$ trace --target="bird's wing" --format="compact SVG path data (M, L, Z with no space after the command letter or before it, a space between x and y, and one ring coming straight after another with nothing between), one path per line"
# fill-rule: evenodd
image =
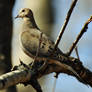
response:
M29 54L36 55L37 49L39 45L39 39L41 34L40 30L36 29L30 29L27 31L22 32L21 36L21 40L22 46L26 53L27 52ZM42 56L48 57L52 54L50 53L53 52L54 46L54 42L49 39L45 34L43 34L41 40L41 44L39 54L40 58ZM58 48L56 52L57 53L61 54L62 53Z
M21 40L24 52L28 55L34 58L36 55L37 49L39 45L39 41L41 33L38 29L32 29L24 32L22 32L21 36ZM42 39L40 50L38 56L41 57L47 57L51 58L51 52L53 52L54 46L54 45L53 41L49 40L49 38L44 34L43 33L42 37L41 41ZM54 52L53 57L56 57L60 55L60 61L66 61L66 58L67 57L63 57L62 59L62 53L58 48L55 53ZM77 77L81 79L79 75L77 73L72 67L66 64L65 63L66 68L76 75ZM61 60L64 59L65 59L65 60ZM64 65L64 62L63 63Z

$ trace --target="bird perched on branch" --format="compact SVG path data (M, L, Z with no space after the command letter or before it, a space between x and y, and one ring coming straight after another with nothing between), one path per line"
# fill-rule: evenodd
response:
M20 10L19 14L15 17L18 18L23 18L24 22L21 35L20 39L21 37L21 41L23 48L23 50L26 52L24 53L28 53L28 55L30 55L35 56L37 51L37 49L39 45L39 39L42 32L40 30L36 23L34 18L33 13L30 9L26 8L25 8L21 10ZM45 56L43 57L48 57L52 54L50 53L53 52L54 48L54 42L52 41L43 33L41 41L41 45L40 49L39 54L38 56L42 57ZM62 51L60 51L57 47L56 53L59 54L63 54Z
M21 36L20 35L23 50L26 54L32 58L34 58L36 54L38 46L39 46L39 41L41 33L42 33L36 23L34 18L33 13L29 8L25 8L21 10L20 10L19 14L15 17L18 18L22 18L24 23L23 26ZM51 53L53 53L52 57L58 57L62 56L60 57L64 56L63 52L58 48L56 49L54 53L53 54L54 46L55 45L53 41L52 41L43 33L41 40L40 50L38 56L38 57L42 57L51 58ZM67 65L68 66L67 69L73 73L78 77L79 77L79 76L71 66Z

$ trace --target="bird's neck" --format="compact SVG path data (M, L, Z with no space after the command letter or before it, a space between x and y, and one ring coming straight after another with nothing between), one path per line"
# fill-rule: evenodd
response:
M27 26L28 29L28 27L31 28L35 28L39 29L33 17L32 19L30 18L24 18L24 22L23 27L25 30Z

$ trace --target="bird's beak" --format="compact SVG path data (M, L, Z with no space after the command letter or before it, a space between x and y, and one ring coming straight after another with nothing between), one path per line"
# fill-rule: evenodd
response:
M20 16L18 14L15 18L16 20L16 18L20 18Z

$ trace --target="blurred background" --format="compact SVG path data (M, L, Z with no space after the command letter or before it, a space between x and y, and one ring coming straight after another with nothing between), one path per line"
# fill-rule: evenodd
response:
M72 1L73 0L16 0L13 10L13 14L12 12L13 18L13 31L12 50L12 60L13 66L19 64L19 58L20 58L27 63L28 63L32 60L22 52L19 40L19 34L21 30L22 26L22 20L20 19L15 20L14 18L18 13L21 8L28 8L32 9L36 21L40 29L45 33L53 40L55 41L57 37L66 16L66 14L69 8ZM71 17L68 25L62 39L60 45L59 43L59 47L63 52L67 52L72 43L76 38L76 37L82 28L85 22L92 14L92 0L78 0L78 1ZM54 77L54 72L53 74L47 75L39 79L41 86L44 92L80 92L91 92L92 90L92 88L81 83L74 78L74 77L66 75L67 74L60 74L57 80L58 81L56 81ZM90 23L87 31L79 42L77 46L78 46L79 55L81 60L82 61L84 66L92 71L92 23ZM18 86L17 84L18 92L35 92L33 88L29 86L25 87L24 86L19 84ZM72 54L72 56L76 57L75 50ZM54 86L55 80L56 82L56 86L54 87ZM54 88L56 89L53 91L53 87Z
M49 37L55 41L58 34L66 16L66 14L69 8L72 1L73 0L16 0L16 2L13 11L13 17L15 17L18 13L21 8L28 8L32 9L36 21L41 30L43 30ZM76 38L76 37L80 31L84 24L87 19L91 16L92 12L92 0L79 0L75 8L71 17L68 25L62 39L60 44L59 45L60 49L61 49L65 52L67 52L72 43ZM65 74L60 74L56 82L56 88L54 92L78 92L91 92L92 90L92 88L83 84L79 82L73 77L69 76ZM92 23L90 23L88 30L83 36L79 43L78 42L78 47L80 58L84 65L86 67L91 70L92 70L92 32ZM19 44L19 33L21 29L22 25L22 20L20 19L16 20L14 20L13 45L13 64L15 65L19 63L18 60L20 57L22 60L29 61L31 60L26 56L24 55L21 50ZM52 92L53 90L55 79L53 76L54 76L54 74L50 74L50 75L45 76L39 80L43 90L45 91L43 92ZM23 85L20 85L18 90L24 92L31 90L31 86L25 87L23 89ZM76 56L75 52L71 55L76 57ZM32 92L34 92L33 90Z

